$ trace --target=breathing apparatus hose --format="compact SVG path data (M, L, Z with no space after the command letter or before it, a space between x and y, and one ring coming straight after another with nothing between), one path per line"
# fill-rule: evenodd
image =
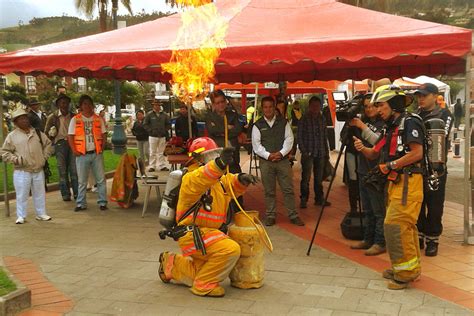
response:
M225 177L227 178L227 182L229 183L229 187L232 199L234 200L237 206L240 210L249 220L256 229L259 234L261 240L269 251L273 253L273 246L271 241L265 229L263 224L258 217L253 218L248 215L242 207L236 197L232 187L231 182L228 177L230 173L229 170L229 164L226 168L226 173ZM229 146L228 145L228 131L227 118L224 113L224 121L225 147Z

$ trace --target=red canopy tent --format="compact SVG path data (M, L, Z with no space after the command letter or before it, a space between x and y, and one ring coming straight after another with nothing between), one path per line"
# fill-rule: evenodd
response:
M227 45L223 50L216 64L217 80L226 83L243 82L285 81L338 80L388 77L393 79L405 76L452 74L464 72L466 63L463 58L471 49L471 34L470 30L381 13L343 4L332 0L221 0L216 3L220 14L230 23L225 40ZM171 54L170 46L175 39L181 23L180 14L114 31L0 55L0 73L44 74L151 81L169 81L169 74L162 74L160 64L169 61ZM190 49L196 47L181 47Z

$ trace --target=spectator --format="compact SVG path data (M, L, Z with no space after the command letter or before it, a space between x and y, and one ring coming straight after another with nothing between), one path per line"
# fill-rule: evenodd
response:
M3 161L14 164L13 181L17 199L16 208L17 215L16 224L23 224L27 216L27 203L30 192L31 192L37 220L44 221L50 221L52 218L46 214L45 187L45 178L43 168L48 158L52 153L51 142L44 133L34 129L31 125L27 111L20 109L13 113L12 118L15 125L15 129L7 135L1 151Z
M461 99L457 98L456 103L454 105L454 125L456 129L458 129L461 122L461 120L464 114L464 107L461 102Z
M30 120L31 127L35 128L33 129L38 129L42 132L44 132L46 123L47 117L45 113L41 111L41 106L39 101L35 98L31 98L28 103L29 110L28 115L28 117Z
M144 126L144 119L145 115L143 110L138 110L136 114L136 120L132 128L132 133L136 138L139 152L139 156L147 165L149 161L149 136L147 131Z
M321 101L318 97L314 96L309 100L308 111L301 119L298 126L298 144L302 155L301 164L302 176L300 186L300 208L306 208L309 195L309 184L312 172L314 175L315 205L324 205L328 206L332 204L324 199L322 182L325 168L329 158L329 153L325 118L321 113Z
M299 101L295 101L292 106L292 108L290 114L290 119L294 140L292 150L290 153L290 160L296 161L297 145L298 147L297 140L297 130L298 124L301 119L303 114L300 108L300 106Z
M62 94L66 95L67 94L67 90L65 86L63 85L58 85L56 88L56 92L58 96Z
M357 169L362 210L365 212L367 220L367 226L364 227L364 236L363 240L351 246L351 249L366 249L365 255L370 256L381 254L385 252L385 241L383 229L383 225L385 216L385 208L384 193L373 189L363 184L363 180L372 169L377 166L377 161L369 160L363 155L359 153L357 156ZM362 119L356 118L352 119L349 124L358 128L361 132L361 139L367 148L371 148L378 140L385 124L378 116L377 108L370 101L372 94L367 94L364 98L364 115Z
M252 143L254 152L259 156L260 166L265 195L265 202L267 211L265 224L272 227L276 221L276 183L277 179L284 196L284 204L287 210L291 223L302 227L305 223L300 219L296 210L291 167L290 162L287 156L291 151L293 143L293 137L290 125L284 118L276 114L275 100L271 97L263 97L262 102L263 117L256 121L252 130Z
M68 144L68 130L70 121L74 115L70 109L70 104L71 100L66 94L60 94L56 99L55 104L58 110L49 115L46 123L45 132L53 143L57 163L59 178L59 185L63 201L71 201L71 188L73 193L74 199L76 199L78 194L78 179L77 175L75 157L71 149Z
M327 132L327 136L329 144L329 147L330 151L334 150L336 146L335 141L335 134L333 118L330 108L328 104L325 104L325 105L322 110L322 114L325 119Z
M105 147L106 137L106 131L104 122L94 111L94 106L92 98L87 95L82 95L79 100L79 106L82 112L72 118L68 130L68 138L69 144L76 158L76 165L79 185L75 211L87 210L86 192L89 173L91 169L95 177L98 193L98 203L101 211L107 210L106 185L103 158L103 152Z
M231 173L241 173L242 171L240 167L240 146L238 140L238 136L242 130L237 112L231 107L227 107L227 100L222 90L217 90L212 92L210 96L213 110L207 115L206 127L210 137L216 142L219 147L225 147L225 134L224 115L227 119L228 136L229 146L235 147L233 163L228 166Z
M277 99L276 104L276 109L279 115L280 115L288 121L287 105L284 100L280 99Z
M154 100L153 105L153 110L147 113L144 119L144 124L143 124L149 135L150 155L149 171L152 172L156 170L169 171L164 155L164 151L166 146L166 141L169 137L169 133L171 126L169 116L161 111L161 105L158 100Z
M179 115L176 119L175 126L175 130L176 136L181 137L184 144L189 138L193 138L197 137L198 133L197 123L195 117L191 115L191 130L192 134L190 137L189 133L188 114L188 109L186 105L182 103L179 109Z

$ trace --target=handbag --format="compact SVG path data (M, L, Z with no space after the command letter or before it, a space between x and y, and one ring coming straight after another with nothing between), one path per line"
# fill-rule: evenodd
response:
M49 180L52 175L48 160L46 160L44 165L43 168L44 173L45 177L45 186L47 192L47 188L46 184L49 183ZM44 155L44 146L41 135L41 131L39 129L35 129L37 134L39 138L43 153Z

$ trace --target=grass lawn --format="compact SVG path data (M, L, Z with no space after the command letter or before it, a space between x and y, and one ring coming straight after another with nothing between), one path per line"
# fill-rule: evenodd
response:
M121 157L122 156L114 154L112 150L106 150L104 153L104 163L106 172L114 170L118 164ZM56 158L51 156L48 161L49 161L50 168L52 172L49 183L53 183L58 182L58 172ZM14 191L13 182L13 178L12 174L13 172L13 168L12 164L7 164L8 186L9 191ZM0 169L0 194L3 194L3 165ZM138 156L138 149L128 149L128 152L134 154Z
M3 296L13 291L17 288L15 283L9 279L9 278L5 272L1 267L0 269L0 296Z

